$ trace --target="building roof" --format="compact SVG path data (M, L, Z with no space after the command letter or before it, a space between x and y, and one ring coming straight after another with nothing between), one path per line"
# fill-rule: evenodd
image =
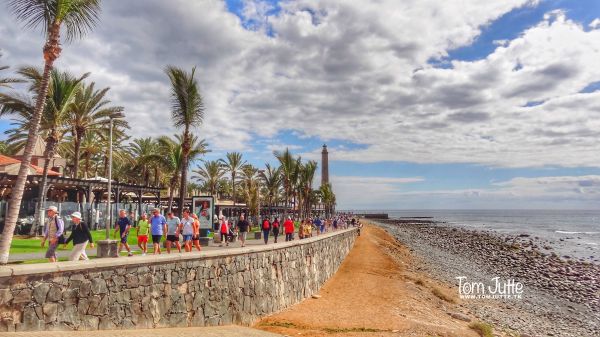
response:
M17 175L20 167L21 161L17 159L7 156L0 154L0 172L3 172L9 175ZM30 165L30 169L27 175L43 175L43 168L35 165ZM52 170L48 170L48 176L60 176L60 173Z
M46 143L39 135L33 149L32 156L35 157L44 157L45 147L46 149ZM24 152L24 147L18 151L15 155L20 157L23 156ZM61 158L61 156L57 153L52 157L55 158Z

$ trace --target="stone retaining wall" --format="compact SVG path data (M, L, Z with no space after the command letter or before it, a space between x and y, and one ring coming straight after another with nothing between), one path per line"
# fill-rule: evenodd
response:
M312 295L335 273L354 243L357 231L350 229L309 239L255 248L232 248L216 251L127 258L103 259L88 261L0 267L0 331L120 329L250 324L260 317L283 309Z

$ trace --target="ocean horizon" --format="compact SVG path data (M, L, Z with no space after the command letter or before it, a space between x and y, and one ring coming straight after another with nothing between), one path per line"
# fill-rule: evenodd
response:
M600 262L600 210L580 210L566 209L562 210L554 209L490 209L486 210L476 209L465 209L461 210L453 209L422 209L418 210L351 210L356 213L387 213L390 219L429 217L434 221L443 223L447 225L470 229L490 231L508 235L517 235L526 234L541 241L546 243L553 248L562 256L568 256L588 261Z

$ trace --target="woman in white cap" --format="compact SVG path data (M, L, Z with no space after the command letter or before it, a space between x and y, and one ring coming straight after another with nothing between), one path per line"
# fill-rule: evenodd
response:
M82 221L82 216L80 212L75 212L71 214L71 218L74 225L71 234L64 244L65 249L67 245L72 239L74 246L73 244L73 249L69 257L69 261L77 261L81 258L88 261L88 258L85 252L86 247L89 241L91 248L94 248L93 240L90 232L87 226Z

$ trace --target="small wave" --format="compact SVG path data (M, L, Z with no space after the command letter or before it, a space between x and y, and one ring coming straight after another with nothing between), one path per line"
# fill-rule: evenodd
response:
M554 232L556 233L563 234L571 234L569 235L579 234L592 235L599 234L600 232L587 232L569 231L564 231L558 230Z

